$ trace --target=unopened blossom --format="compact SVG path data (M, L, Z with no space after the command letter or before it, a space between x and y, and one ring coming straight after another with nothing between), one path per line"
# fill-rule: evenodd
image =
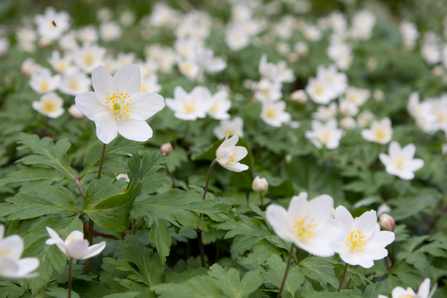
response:
M49 92L49 93L42 95L39 101L34 101L32 104L33 109L34 109L42 114L51 118L57 118L61 116L64 112L63 103L63 99L53 92Z
M172 147L171 143L167 143L163 144L160 148L160 152L164 155L169 155L173 150L173 145Z
M292 93L290 96L291 100L295 101L299 103L303 103L307 102L308 98L304 90L297 90L293 92Z
M307 94L309 95L312 100L313 101L318 104L328 104L329 102L337 97L337 91L335 90L331 87L322 79L320 79L310 78L307 85L305 89Z
M244 136L243 129L244 120L240 117L236 117L232 120L223 120L221 121L219 126L215 127L213 130L214 135L219 139L223 139L227 135L231 136L236 135L242 137Z
M350 130L355 128L356 126L356 121L351 117L348 116L343 118L340 121L340 127L345 130Z
M225 90L221 90L212 95L212 96L210 100L214 103L213 104L207 112L208 116L209 115L213 118L219 120L225 120L230 118L228 111L231 107L231 101L228 97L228 92Z
M75 96L82 93L87 92L90 88L91 82L89 78L86 74L82 72L76 67L71 67L61 75L61 81L59 87L60 91L66 94Z
M45 68L43 68L36 72L31 74L31 78L30 83L29 83L33 90L38 93L41 94L47 93L53 91L58 87L60 80L60 75L56 75L52 76L50 70Z
M387 231L381 231L377 221L376 211L372 210L364 213L361 216L354 219L349 211L343 206L336 207L334 224L342 228L345 232L345 237L335 244L335 250L346 263L354 266L359 265L365 268L371 268L374 264L374 260L379 260L384 258L389 254L385 247L393 242L395 238L395 233Z
M342 129L337 129L337 122L335 118L330 119L324 124L316 120L312 121L312 131L305 131L305 136L318 148L322 148L323 144L327 149L334 149L338 148L340 140L344 133Z
M374 120L374 115L371 111L367 110L365 110L358 115L357 120L358 125L362 128L368 127L372 120Z
M252 185L252 189L256 192L264 192L268 190L268 180L267 182L266 178L261 178L258 176L257 175L253 181Z
M79 109L75 106L77 105L71 105L69 109L68 110L69 114L74 118L79 119L81 119L85 117L83 113L79 111Z
M50 40L57 40L62 34L64 32L69 29L70 23L70 17L68 13L64 11L57 12L53 7L46 7L45 14L41 15L37 15L33 18L37 26L37 31L39 35L46 38Z
M174 111L174 116L179 119L186 120L195 120L198 118L206 118L206 112L210 109L214 102L210 100L211 94L207 88L200 86L195 87L189 94L181 87L177 86L174 90L174 99L168 98L166 100L166 104L170 109Z
M299 196L295 196L291 199L288 210L278 205L272 204L267 207L266 214L267 220L277 235L284 240L292 243L311 254L322 257L329 257L335 254L333 245L342 239L344 235L343 231L340 227L333 225L329 222L333 207L333 199L328 195L321 195L309 201L307 199L308 196L306 192L301 192Z
M79 260L88 259L93 257L97 255L103 251L106 245L105 240L97 244L90 246L88 241L84 237L83 233L76 230L72 232L66 237L65 241L61 239L59 235L52 229L46 226L47 231L51 238L44 242L48 245L52 245L56 244L57 246L67 257Z
M414 172L418 170L423 167L424 163L423 159L415 159L414 156L416 149L415 144L409 144L401 149L400 145L396 141L392 141L389 147L389 155L381 153L379 157L381 161L385 166L388 174L397 176L402 179L406 180L410 180L414 178Z
M430 289L430 279L426 278L421 284L417 293L414 292L412 288L409 287L405 290L404 288L400 287L399 286L394 288L392 292L392 298L413 298L411 297L418 298L430 298L433 296L436 289L436 283L432 290L431 292ZM383 295L379 295L378 298L387 298L389 297Z
M288 123L291 119L291 115L285 111L286 103L283 101L273 102L267 101L262 104L261 119L266 123L272 126L276 127L280 127L284 123Z
M33 257L20 259L24 249L24 243L22 239L19 235L13 235L3 238L5 229L4 225L0 225L0 277L15 279L28 278L36 277L39 273L31 273L39 267L39 259Z
M243 159L248 153L247 149L242 146L236 146L239 139L239 135L233 135L229 140L227 135L224 141L218 148L216 152L216 161L223 167L229 170L236 172L240 172L248 169L248 166L240 163L239 161Z
M127 139L142 142L147 140L152 137L152 130L145 120L161 110L164 106L163 97L158 94L152 93L139 93L140 87L140 71L138 66L134 64L128 64L116 72L113 78L107 70L102 66L96 67L92 74L92 84L95 92L89 91L76 96L75 101L78 108L85 116L91 120L95 121L96 127L96 133L98 137L104 144L108 144L115 138L118 133Z
M386 117L379 121L373 121L369 129L365 129L361 131L361 134L364 139L371 142L375 142L381 144L385 144L391 141L392 136L392 132L391 121L388 117Z
M395 228L395 222L393 218L389 215L384 213L385 214L380 215L379 224L381 228L387 231L391 231L393 232Z

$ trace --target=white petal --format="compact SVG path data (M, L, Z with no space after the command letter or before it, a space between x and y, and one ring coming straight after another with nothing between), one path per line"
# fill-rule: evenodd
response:
M118 133L127 139L135 141L142 142L146 141L151 138L153 133L151 127L144 121L130 120L118 121Z
M308 212L308 203L307 199L308 195L306 192L299 192L301 193L297 196L293 196L289 204L288 211L289 217L292 222L289 224L293 224L295 219L297 219L299 216L304 217Z
M237 162L244 158L245 158L248 153L247 149L245 147L239 146L237 146L233 148L233 153L235 153L235 162Z
M423 298L428 298L430 290L430 279L428 278L426 278L422 283L419 288L418 293L419 296Z
M97 255L103 251L106 245L106 243L107 242L103 241L99 243L91 246L89 247L88 248L85 254L81 259L87 259Z
M106 97L108 97L108 92L113 92L113 86L112 77L105 67L101 65L95 68L92 73L92 82L93 88L95 91L97 97L97 101L100 102L99 98L100 99L104 99L104 102Z
M410 143L411 144L406 145L402 150L402 154L405 159L412 159L414 157L416 150L416 149L415 145Z
M130 95L134 94L139 93L140 89L140 79L141 81L140 68L135 64L128 63L115 73L113 77L113 92L117 92L126 94L127 93Z
M364 212L360 217L354 219L354 229L359 229L364 236L368 239L373 235L374 231L377 221L377 216L376 211L372 210Z
M401 153L401 148L399 144L395 141L392 141L389 147L389 155L392 157L396 157L400 155Z
M421 159L414 159L409 162L409 169L414 172L418 170L424 166L424 161Z
M111 115L107 113L108 114L103 114L101 118L95 121L96 127L96 133L99 140L105 144L107 144L111 142L117 135L118 131L117 123L118 121L114 119Z
M17 279L18 278L28 278L33 277L38 275L38 273L30 274L32 272L38 268L40 263L38 259L33 257L31 258L25 258L17 261L16 263L18 266L18 270L16 274Z
M325 222L331 217L333 206L333 198L328 195L321 195L309 201L308 206L308 214L309 218L314 218L315 222L317 223L321 222Z
M355 265L358 265L364 268L371 268L374 264L374 262L371 256L361 251L359 252L352 253L352 259L355 263Z
M343 206L340 206L336 208L335 213L335 220L340 223L343 228L347 233L351 233L351 232L354 228L354 220L352 216L348 210Z
M83 233L77 230L73 231L67 236L67 237L64 243L67 246L72 242L76 240L84 239L84 237Z
M58 234L52 229L48 227L46 227L46 229L49 234L51 238L46 241L45 243L48 245L56 244L57 243L61 243L63 244L64 242Z
M290 241L289 236L291 232L291 228L288 222L288 214L286 210L281 206L272 204L267 207L266 212L266 216L267 220L272 227L276 234L281 238L286 241Z
M132 100L131 104L132 112L130 117L134 120L145 120L152 116L164 108L165 104L162 96L158 94L152 93L138 93L140 94L132 95L133 102ZM132 107L135 106L135 108Z
M106 107L97 101L97 96L93 91L89 91L78 95L75 98L76 107L88 118L93 121L96 121L107 115L108 117L108 111Z
M0 276L9 277L14 277L16 274L19 268L19 266L13 261L9 259L4 258L0 258Z
M68 256L75 259L82 259L82 257L86 254L88 246L88 241L84 239L80 239L74 241L67 246Z
M20 236L16 235L12 235L5 238L0 241L0 251L5 248L10 250L8 258L12 260L13 261L17 261L20 257L22 254L24 248L24 244L22 239Z
M179 100L184 99L188 97L188 93L180 86L176 86L174 89L174 96L175 100Z

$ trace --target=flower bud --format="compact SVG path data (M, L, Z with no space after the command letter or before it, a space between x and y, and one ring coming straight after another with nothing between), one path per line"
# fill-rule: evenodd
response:
M69 113L73 118L80 119L84 118L84 114L80 111L79 110L75 105L72 105L68 110Z
M266 179L264 178L260 178L258 175L254 180L252 186L253 190L257 192L263 192L268 190L268 183Z
M125 179L125 182L130 182L130 180L127 174L119 174L116 178L117 180L121 179Z
M353 118L348 116L349 117L344 117L344 118L340 120L340 127L345 130L347 130L354 129L356 126L356 122Z
M309 99L304 91L304 90L297 90L293 92L290 97L291 99L292 100L300 103L304 103Z
M163 144L160 148L161 153L164 155L168 155L172 152L173 148L171 144L170 143L167 143Z
M393 218L390 215L386 214L382 214L380 217L380 219L379 224L382 229L389 231L394 231L395 227L395 222Z
M288 164L290 164L292 160L292 155L291 154L287 154L285 157L285 162Z

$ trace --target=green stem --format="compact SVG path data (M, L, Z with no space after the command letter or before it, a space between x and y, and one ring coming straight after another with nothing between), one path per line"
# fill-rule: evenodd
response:
M346 262L343 272L343 273L341 278L339 287L337 291L338 292L340 292L344 279L347 269L348 265Z
M72 260L74 259L70 258L69 262L69 266L68 271L69 269L68 276L68 298L71 298L72 281Z
M189 121L187 121L186 124L184 136L182 140L181 146L184 147L186 140L187 135L189 131Z
M177 188L175 181L175 180L172 174L169 170L167 165L165 162L164 166L165 164L166 171L170 177L172 182L172 186L173 188Z
M352 278L350 278L345 288L346 289L348 289L352 280ZM354 268L354 271L356 269L358 265L357 264Z
M264 211L263 198L262 192L260 192L260 199L261 207L261 211Z
M105 153L106 148L106 144L103 144L103 147L100 161L98 171L97 179L100 179L102 171ZM93 243L93 228L94 224L92 220L89 217L88 241L91 246ZM89 258L87 261L87 273L90 273L92 270L92 258Z
M283 290L288 273L292 256L294 247L294 246L293 242L289 253L286 269L282 283L279 291L277 295L277 298L280 298ZM304 251L303 251L300 256L301 258L301 256Z
M202 232L199 228L197 231L199 246L199 250L201 255L201 259L202 267L206 267L204 250L202 238ZM211 164L208 171L206 183L203 196L203 200L205 200L210 177L213 167L217 161L215 158ZM200 217L202 217L202 213L200 213Z

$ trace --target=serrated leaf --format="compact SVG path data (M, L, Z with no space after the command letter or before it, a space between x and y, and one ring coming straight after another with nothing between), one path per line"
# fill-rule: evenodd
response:
M236 235L251 236L255 236L260 237L259 241L264 237L272 235L271 233L265 225L259 220L255 218L247 218L237 221L231 218L226 221L222 223L215 224L214 227L223 230L230 230L225 234L224 239L235 237Z
M188 267L185 271L179 272L168 272L166 273L165 282L166 284L170 283L174 283L178 284L183 283L192 278L198 276L206 275L208 270L208 269L203 267L195 268Z
M48 289L47 287L46 295L57 298L64 298L68 297L68 289L61 288L55 287L49 287ZM71 297L75 298L79 298L80 297L76 292L72 290L71 293Z
M53 169L43 168L26 168L18 171L13 172L9 174L4 178L0 180L0 187L12 183L24 183L38 181L47 180L51 182L58 181L62 179L63 177L60 173Z
M160 256L161 265L166 262L166 258L169 254L170 250L170 246L172 245L172 239L170 235L165 221L154 217L153 220L153 224L151 228L150 234L150 238L152 242L156 244L157 251Z
M329 262L322 258L314 257L308 257L299 263L299 265L303 271L305 276L320 282L320 284L324 285L329 284L335 287L339 287L339 281L334 271L334 266L329 263Z
M22 287L15 283L5 280L0 280L0 298L17 298L22 297L22 296L25 292L26 288Z
M141 292L126 292L128 293L124 293L110 294L102 297L105 298L133 298L137 297L140 293Z
M141 159L136 155L132 156L128 163L129 173L129 179L133 180L138 179L142 182L142 193L153 193L162 186L165 181L166 173L164 168L165 156L159 153L146 153Z
M180 284L161 284L157 286L151 287L151 288L156 294L160 295L159 298L198 298L221 297L229 297L224 295L222 291L216 284L213 278L209 276L198 276L193 278L192 278L185 282Z

